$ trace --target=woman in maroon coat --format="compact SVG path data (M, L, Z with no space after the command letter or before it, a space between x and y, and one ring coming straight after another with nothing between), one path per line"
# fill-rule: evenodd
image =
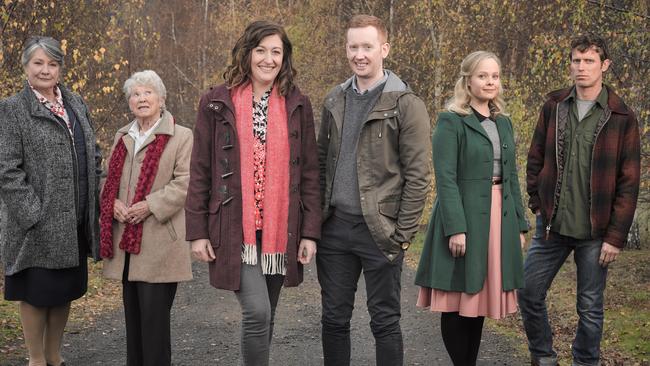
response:
M249 25L232 50L232 61L224 74L225 84L212 88L201 97L195 131L186 208L187 241L191 241L193 257L209 263L211 286L234 291L242 308L242 329L241 350L244 365L267 365L273 328L273 318L282 285L297 286L302 280L302 265L310 263L316 252L316 240L320 239L320 212L319 173L311 103L292 82L296 72L292 66L292 46L283 28L278 24L266 21L256 21Z

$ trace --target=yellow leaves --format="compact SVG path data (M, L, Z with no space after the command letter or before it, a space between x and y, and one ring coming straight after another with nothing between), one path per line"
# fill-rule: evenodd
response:
M116 89L112 86L105 86L102 88L102 92L105 94L109 94L111 93Z
M65 53L66 53L68 42L66 39L62 39L60 42L62 51Z
M113 65L114 70L118 71L120 68L121 67L120 64L117 63Z
M78 49L74 49L73 52L72 57L74 62L77 63L78 60L80 56L80 51Z
M86 80L84 79L80 79L72 84L72 87L73 91L77 92L78 90L83 88L86 84Z
M101 47L94 53L93 58L97 63L100 63L104 58L104 57L106 50L104 47Z

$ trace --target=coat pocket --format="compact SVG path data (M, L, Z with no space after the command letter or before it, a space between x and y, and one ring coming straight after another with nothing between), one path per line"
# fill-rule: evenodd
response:
M211 244L213 248L218 248L220 245L222 213L221 208L222 204L221 201L210 202L209 209L208 227L209 235L209 239Z
M178 238L177 235L176 231L174 227L171 219L165 223L165 225L171 238L173 242L176 242Z
M396 200L387 200L378 203L379 213L393 220L397 220L399 210L400 206L400 201Z

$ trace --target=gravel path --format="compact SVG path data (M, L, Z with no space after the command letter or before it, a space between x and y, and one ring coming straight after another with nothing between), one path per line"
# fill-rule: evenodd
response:
M236 298L231 292L216 290L210 287L207 280L207 265L194 263L195 280L179 285L172 315L173 362L175 366L218 365L239 365L239 308ZM283 289L276 317L275 335L271 353L271 366L298 365L302 366L323 365L320 337L320 296L314 264L305 270L305 283L297 288ZM406 365L451 365L439 334L439 315L414 307L418 289L413 285L413 271L405 267L402 280L402 326L404 337ZM85 330L69 329L65 337L64 355L68 366L113 365L125 365L125 338L122 308L97 320L96 326ZM365 304L365 289L361 280L352 325L352 365L374 365L374 341L368 325L369 318ZM525 365L527 360L521 358L507 339L485 330L478 365ZM23 366L25 361L7 364L13 366Z

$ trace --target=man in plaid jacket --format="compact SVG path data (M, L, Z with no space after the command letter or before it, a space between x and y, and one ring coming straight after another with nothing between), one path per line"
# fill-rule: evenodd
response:
M579 317L578 327L572 347L573 365L598 365L604 317L603 301L608 265L615 260L625 241L634 216L640 181L640 145L639 128L635 115L609 86L603 84L603 74L611 64L604 39L590 34L572 40L570 71L574 86L550 93L541 111L528 154L527 173L527 190L530 197L528 206L536 215L537 228L525 262L525 287L517 293L533 365L557 365L557 355L552 346L552 334L547 315L545 300L547 291L559 269L573 250L577 270L577 310Z

